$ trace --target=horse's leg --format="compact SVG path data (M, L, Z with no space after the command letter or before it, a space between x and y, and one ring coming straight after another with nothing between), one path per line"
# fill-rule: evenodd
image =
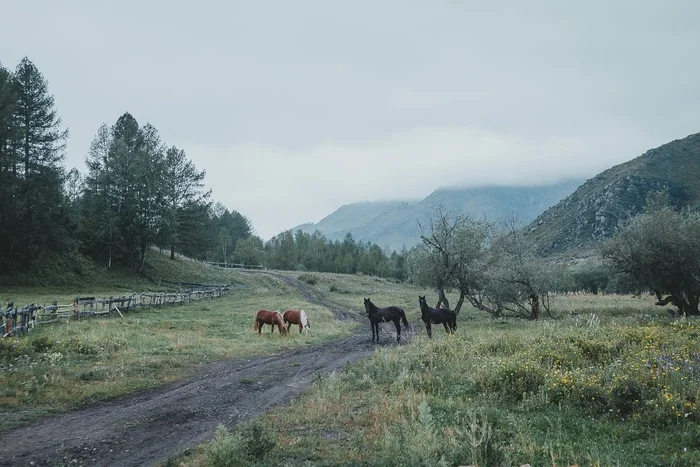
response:
M292 324L291 321L287 323L287 331L289 334L289 331L291 327Z
M443 323L442 323L447 334L451 334L451 326L448 326L448 325L447 321L443 321Z
M377 322L375 323L371 323L372 327L372 332L373 338L372 336L372 341L375 342L375 329L376 331L376 343L379 343L379 329L378 331L379 323Z
M260 337L262 329L264 325L264 323L259 320L258 323L258 334Z
M397 334L397 343L400 343L401 334L400 319L395 319L394 322L396 328Z
M426 330L428 335L431 340L432 338L431 322L427 321L426 324Z

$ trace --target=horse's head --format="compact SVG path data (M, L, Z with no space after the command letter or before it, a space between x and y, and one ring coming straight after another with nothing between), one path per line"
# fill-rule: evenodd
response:
M280 334L286 334L287 330L283 317L281 313L276 313L277 317L277 323L279 328Z
M419 305L422 311L425 307L427 307L427 304L425 296L420 296L419 294Z
M369 314L371 310L372 303L370 300L370 298L364 298L364 303L365 309L367 314Z

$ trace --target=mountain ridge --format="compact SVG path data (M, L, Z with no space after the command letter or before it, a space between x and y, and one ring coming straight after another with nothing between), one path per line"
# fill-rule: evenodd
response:
M568 196L539 215L528 227L528 235L532 236L542 255L553 255L594 248L596 244L614 235L635 215L643 211L648 194L663 189L667 190L671 205L678 208L685 207L696 210L700 205L700 133L696 133L649 150L632 160L612 167L589 179Z
M419 242L419 225L427 225L431 214L437 206L456 214L465 214L495 220L503 217L515 215L525 223L529 222L544 210L569 194L581 183L581 179L569 179L556 183L537 186L517 186L495 185L462 188L458 187L440 187L421 200L405 200L352 203L342 206L317 223L307 223L294 227L292 231L301 230L312 235L317 230L331 240L340 240L350 233L356 241L367 241L398 251L404 247L409 248Z

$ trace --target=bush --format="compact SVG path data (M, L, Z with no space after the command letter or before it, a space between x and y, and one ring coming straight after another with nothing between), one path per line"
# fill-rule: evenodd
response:
M305 273L298 276L298 279L311 285L316 285L314 284L318 283L319 279L318 275L313 273Z
M70 337L60 343L60 347L64 352L69 353L75 353L85 355L92 355L97 354L97 349L85 342L76 337Z
M6 339L0 339L0 360L10 360L23 355L28 355L34 352L27 339L13 338L8 338Z
M239 432L233 435L221 424L217 428L214 440L204 447L204 454L208 466L219 467L237 466L248 465L264 458L277 444L277 433L265 425L259 422L253 422L244 425Z
M55 344L53 340L47 336L40 336L31 340L31 344L35 352L40 353L44 353L49 350L52 349Z
M244 426L240 432L240 436L244 452L248 457L256 459L262 459L268 451L273 449L277 443L277 433L265 425L258 422L253 422Z
M223 425L219 425L216 430L215 436L212 442L206 445L204 449L204 456L206 460L206 465L213 467L226 467L238 465L245 465L245 459L241 459L241 448L239 439L231 435L227 429Z
M545 371L537 364L525 361L502 361L497 364L495 368L488 372L483 374L477 385L477 389L484 394L493 393L509 401L520 401L529 395L536 394L545 383Z

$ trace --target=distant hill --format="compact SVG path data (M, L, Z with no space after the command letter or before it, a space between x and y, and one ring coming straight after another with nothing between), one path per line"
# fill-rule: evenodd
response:
M613 236L633 216L642 211L649 193L667 187L671 203L677 206L687 206L694 210L700 207L700 133L662 145L626 163L613 167L588 180L570 195L538 216L528 227L529 235L533 235L542 254L551 255L578 250L588 250L601 240Z
M409 248L419 242L419 233L418 224L426 225L435 208L440 205L446 210L456 213L465 213L494 220L508 216L515 216L526 224L546 209L573 192L582 180L568 180L557 184L533 187L491 186L472 188L440 188L421 201L404 201L355 203L343 206L317 223L307 223L293 228L309 233L319 230L323 235L332 240L340 240L349 232L356 241L368 241L398 251L404 246Z

